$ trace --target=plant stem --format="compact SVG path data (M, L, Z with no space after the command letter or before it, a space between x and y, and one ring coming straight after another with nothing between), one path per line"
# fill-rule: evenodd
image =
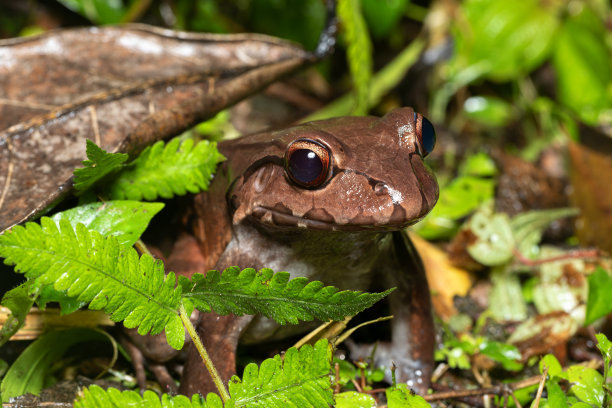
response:
M202 359L212 378L214 383L217 388L224 403L230 399L230 396L207 352L187 314L183 304L180 305L180 317Z

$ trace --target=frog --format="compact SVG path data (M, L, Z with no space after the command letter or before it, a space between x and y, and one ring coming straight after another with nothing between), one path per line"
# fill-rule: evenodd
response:
M431 122L408 106L392 110L383 116L343 117L309 122L282 129L257 133L218 143L218 150L228 159L221 163L208 191L194 196L187 224L191 230L179 237L167 262L176 273L188 276L214 269L221 271L232 266L289 272L292 278L303 276L343 290L367 290L375 285L397 289L387 297L394 317L391 324L391 341L386 366L396 365L396 379L421 392L426 391L433 366L435 335L431 301L425 270L417 252L404 229L422 219L436 204L439 194L437 180L423 159L434 149L436 136ZM300 326L281 326L263 317L245 316L221 316L214 313L201 313L196 319L198 331L225 383L235 372L235 354L238 344L260 342L284 337L299 330ZM195 349L190 348L178 392L188 395L214 390L211 380Z

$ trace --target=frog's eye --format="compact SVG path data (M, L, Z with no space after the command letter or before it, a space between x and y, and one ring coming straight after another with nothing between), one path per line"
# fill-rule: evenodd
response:
M286 171L290 179L299 186L307 188L313 188L317 187L327 180L330 168L331 156L328 148L319 143L312 140L304 139L298 139L290 144L285 153L285 165Z
M429 120L421 115L415 112L416 133L417 137L418 145L421 155L424 157L433 151L436 141L436 135L435 130L433 126Z

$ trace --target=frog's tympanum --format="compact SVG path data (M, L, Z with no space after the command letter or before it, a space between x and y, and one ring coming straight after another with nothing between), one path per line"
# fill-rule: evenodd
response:
M432 367L434 336L430 298L423 266L408 239L399 231L423 218L433 207L438 197L438 186L434 176L422 160L435 146L435 133L430 122L409 108L398 108L381 118L369 117L345 117L308 123L277 131L256 134L220 143L218 148L228 160L221 164L209 191L195 197L194 234L180 239L176 247L176 255L169 260L171 269L186 274L232 266L262 268L291 272L292 277L303 276L345 289L368 290L374 283L379 288L398 287L388 298L393 314L391 359L397 367L397 379L421 391L426 387ZM198 329L221 374L227 380L234 370L234 352L239 341L252 342L276 338L286 334L287 329L262 318L201 314ZM209 390L209 375L196 352L191 350L183 376L181 391L188 394ZM172 263L172 259L187 259L191 260Z

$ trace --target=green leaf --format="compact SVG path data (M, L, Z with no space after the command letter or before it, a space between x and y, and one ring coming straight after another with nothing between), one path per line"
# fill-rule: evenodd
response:
M499 98L490 96L472 96L464 101L463 108L466 118L480 124L491 127L502 127L508 125L515 115L513 106L507 102Z
M379 103L382 98L392 89L396 87L405 77L407 72L416 62L420 56L425 44L423 40L418 38L413 41L403 50L389 63L374 75L372 79L368 95L368 108L372 107ZM303 119L302 122L306 122L334 117L349 115L354 105L352 95L346 94L326 106Z
M547 226L552 222L561 218L578 215L579 210L575 208L557 208L559 209L533 210L521 213L513 217L510 223L515 242L517 243L517 249L524 257L532 257L539 252L537 246L541 240L542 235Z
M586 310L585 325L589 325L596 320L612 312L612 302L610 302L610 293L612 293L612 276L601 267L597 267L594 273L588 276L588 294Z
M603 386L603 377L599 372L591 368L575 365L567 368L568 380L572 385L570 389L572 393L585 402L597 406L601 406L603 401L604 393L602 386Z
M355 103L352 114L357 115L363 115L367 114L368 108L368 98L369 90L372 74L372 47L366 25L362 15L359 0L339 0L337 8L338 16L344 29L345 39L347 46L347 54L350 71L355 92Z
M475 241L467 245L467 250L472 258L484 265L491 266L503 265L512 259L515 240L513 236L509 217L504 213L493 213L492 202L490 202L481 207L470 219L465 225L476 237Z
M79 168L74 170L74 186L77 191L83 192L89 189L97 182L106 176L116 171L122 167L124 162L128 159L128 155L121 153L108 153L99 147L92 141L86 139L86 152L88 159L83 161L84 168Z
M126 11L122 0L60 0L58 1L68 8L85 17L91 21L98 24L116 24L121 22Z
M176 195L183 195L187 193L196 193L207 189L218 163L224 159L217 149L215 143L204 140L194 145L193 139L188 139L182 142L176 137L164 146L164 142L160 141L146 148L137 159L132 162L128 166L108 188L107 193L112 199L147 200L151 201L160 197L168 199Z
M51 217L59 227L60 220L68 220L72 226L76 226L76 224L81 223L89 229L94 230L105 236L112 235L116 237L119 244L131 246L137 241L148 226L151 219L164 207L164 203L145 203L137 201L118 201L99 202L82 205L56 214Z
M407 0L362 0L361 3L365 20L368 24L369 29L375 38L382 39L390 34L404 14L409 1Z
M606 28L603 20L587 7L583 7L582 12L567 19L558 34L553 55L553 62L556 73L558 98L561 102L570 108L584 120L592 124L597 123L599 116L603 110L612 109L612 101L610 90L612 83L612 61L610 57L610 49L606 42Z
M8 402L10 398L29 393L38 395L50 373L51 366L58 362L70 347L77 343L93 341L108 341L108 336L99 331L81 328L73 328L69 329L54 331L43 334L22 352L10 368L3 379L0 388L3 402Z
M548 375L551 377L557 376L558 374L562 372L562 367L561 365L555 356L551 354L547 354L541 359L539 363L539 367L540 373L543 373L544 366L548 367Z
M482 354L487 356L493 360L501 363L505 370L516 371L523 369L523 365L520 363L522 356L518 348L513 345L503 343L495 341L491 341L484 339L479 345L479 352Z
M26 281L26 282L10 290L4 294L1 304L11 311L11 315L8 316L4 323L0 332L0 346L4 344L24 325L26 317L34 302L34 298L30 294L31 281Z
M371 395L354 391L347 391L335 395L335 408L369 408L376 407L376 401Z
M273 358L265 360L259 368L254 364L250 364L245 368L242 380L235 376L229 381L229 391L231 396L232 406L239 407L285 408L289 406L304 407L327 407L334 403L330 379L331 369L332 349L325 339L317 341L314 347L307 345L301 347L299 351L295 348L290 348L282 359L278 355Z
M465 18L458 26L459 30L456 36L456 57L463 69L486 63L485 75L493 80L506 81L523 76L543 62L550 53L558 24L558 20L554 4L543 3L537 0L523 0L519 2L506 2L494 0L470 0L463 3Z
M386 393L388 408L430 408L431 406L420 396L416 395L408 388L406 384L398 384L395 386L387 389Z
M290 323L295 324L299 321L309 321L315 318L322 320L341 320L348 316L354 315L369 307L389 294L391 290L372 294L355 291L342 291L317 281L308 282L307 278L299 277L291 280L288 272L275 272L266 268L256 271L250 267L241 271L238 267L229 267L221 274L217 271L209 271L206 275L196 274L190 280L184 277L179 277L179 284L183 289L184 297L191 300L199 310L206 311L213 309L221 315L232 313L236 315L253 314L259 313L276 321L281 324Z
M129 390L121 391L115 388L109 388L105 390L96 384L83 389L81 393L74 402L74 408L123 408L127 407L158 408L223 408L223 404L219 396L215 394L208 394L206 401L200 394L194 394L190 399L183 395L179 395L171 396L165 393L161 397L156 393L150 390L146 390L142 396L137 392Z
M65 291L68 296L76 297L80 301L90 302L89 308L96 310L103 309L113 321L124 321L124 325L129 328L138 327L138 333L142 335L149 333L156 334L169 327L177 328L180 320L178 313L181 296L180 288L175 288L176 280L173 273L164 274L163 263L146 254L139 257L133 248L119 245L113 236L105 237L79 223L75 230L67 220L61 220L59 229L53 220L43 216L40 225L33 223L15 227L10 231L0 236L0 256L5 257L6 264L15 266L16 271L23 273L30 279L38 279L39 283L53 286L56 290ZM181 327L181 334L165 332L167 339L172 348L181 349L184 339L184 333Z
M546 384L546 387L548 395L548 406L556 408L567 408L568 406L567 402L567 398L565 394L557 382L549 380Z
M595 335L598 342L597 346L601 353L604 358L604 362L608 365L611 359L612 361L612 342L607 338L605 334L601 333L598 333Z

